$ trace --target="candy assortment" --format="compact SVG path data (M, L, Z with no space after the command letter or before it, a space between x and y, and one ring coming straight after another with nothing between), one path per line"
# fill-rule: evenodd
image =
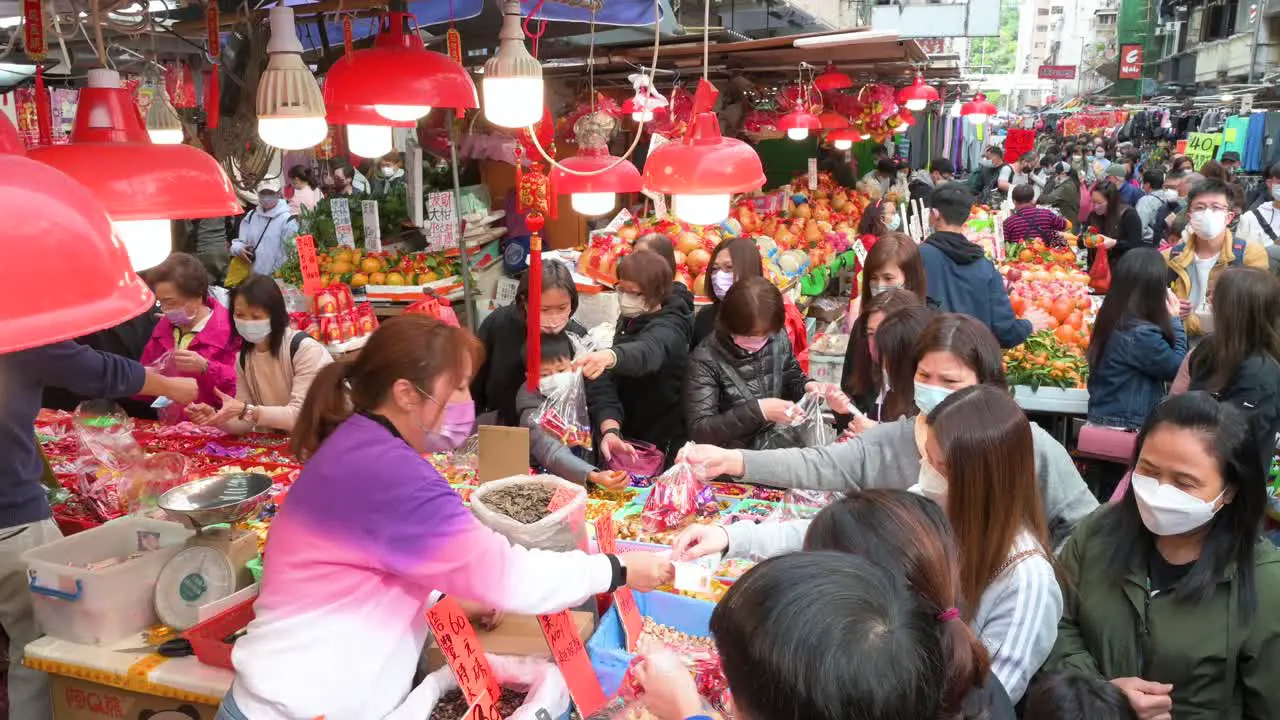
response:
M545 398L537 413L536 421L539 427L550 434L565 446L587 449L592 448L592 437L586 401L585 384L581 372L559 374L550 379L563 379Z

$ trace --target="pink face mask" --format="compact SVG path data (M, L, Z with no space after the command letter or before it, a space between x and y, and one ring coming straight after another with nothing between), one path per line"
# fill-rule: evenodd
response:
M540 327L543 334L557 334L561 332L566 328L570 318L570 314L556 315L551 315L543 314L540 319Z
M739 348L749 353L755 353L762 349L767 343L769 336L756 337L735 335L733 341Z
M443 452L455 449L461 445L470 436L475 424L475 405L473 401L451 402L445 406L443 422L439 431L427 431L425 440L429 452Z

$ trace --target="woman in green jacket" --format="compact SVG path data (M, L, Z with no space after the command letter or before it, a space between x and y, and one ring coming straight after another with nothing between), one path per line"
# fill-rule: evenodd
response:
M1130 490L1119 504L1102 509L1080 524L1059 558L1071 585L1056 644L1045 668L1091 672L1106 678L1123 691L1139 720L1260 720L1280 717L1280 626L1280 552L1268 541L1258 539L1265 500L1265 474L1256 442L1241 411L1200 391L1171 398L1155 408L1140 436Z

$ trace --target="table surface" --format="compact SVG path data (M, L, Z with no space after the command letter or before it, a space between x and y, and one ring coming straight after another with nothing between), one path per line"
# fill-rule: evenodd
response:
M234 676L233 671L203 664L194 657L166 658L153 653L119 652L144 645L141 635L109 646L88 646L46 636L27 645L25 662L30 667L52 674L76 678L90 682L152 695L208 705L217 705L230 687Z
M1083 416L1088 414L1089 392L1084 389L1041 388L1033 391L1029 386L1014 386L1015 401L1026 411Z

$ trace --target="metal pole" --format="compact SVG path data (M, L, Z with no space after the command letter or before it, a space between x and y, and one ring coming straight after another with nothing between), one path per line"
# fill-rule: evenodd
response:
M1253 85L1256 79L1256 70L1257 54L1262 15L1261 9L1256 2L1249 6L1249 11L1253 16L1251 46L1251 53L1248 76L1248 84Z
M456 123L454 118L450 118L448 122L449 130L449 143L455 210L455 217L461 262L461 272L463 280L464 294L464 310L466 317L466 325L474 333L476 329L476 312L468 250L463 234L462 203L456 145Z

